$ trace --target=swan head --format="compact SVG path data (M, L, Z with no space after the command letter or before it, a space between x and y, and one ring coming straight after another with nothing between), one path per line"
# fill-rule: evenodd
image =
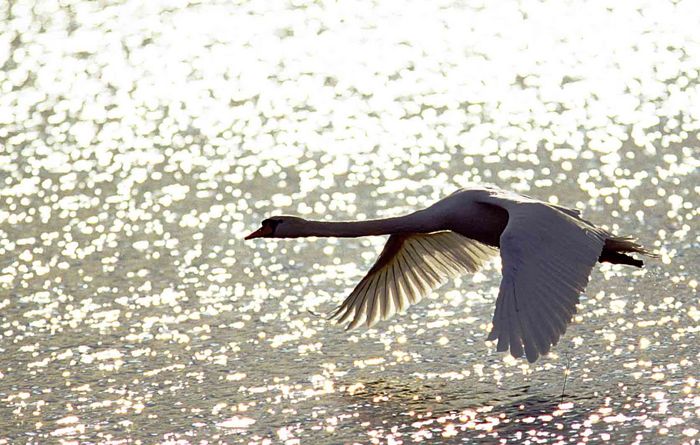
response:
M307 221L303 218L291 216L275 216L263 220L259 229L245 237L245 240L260 238L291 238L300 236L304 236L304 231Z

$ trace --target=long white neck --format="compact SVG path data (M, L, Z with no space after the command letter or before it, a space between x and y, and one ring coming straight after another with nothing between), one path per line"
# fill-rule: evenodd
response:
M328 237L355 237L401 233L424 233L445 230L439 218L432 217L421 211L404 216L382 219L362 221L333 222L321 221L306 221L297 233L292 234L288 237L305 237L309 236Z

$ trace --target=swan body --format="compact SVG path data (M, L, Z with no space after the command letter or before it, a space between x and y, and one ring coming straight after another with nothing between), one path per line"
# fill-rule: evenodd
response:
M431 291L448 280L477 270L500 250L503 274L488 340L497 340L497 351L509 351L515 357L526 356L531 363L547 353L565 332L596 262L608 262L642 267L643 263L628 253L655 256L628 237L618 237L582 218L578 210L550 204L522 195L492 187L479 186L459 190L429 207L404 216L376 220L343 222L313 221L291 216L278 216L263 220L262 227L245 238L291 238L313 236L338 237L354 237L374 235L390 235L378 259L365 276L330 317L352 329L364 323L370 327L380 320L385 320L417 303Z

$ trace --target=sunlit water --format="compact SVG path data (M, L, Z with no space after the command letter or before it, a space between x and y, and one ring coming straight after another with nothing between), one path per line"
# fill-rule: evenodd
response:
M303 2L70 1L0 1L0 443L90 442L95 443L375 443L456 442L569 443L610 440L619 443L695 443L700 437L700 325L698 235L700 92L700 8L696 1L602 2ZM622 234L632 234L662 255L642 269L605 265L595 269L573 325L551 354L532 365L495 351L486 340L500 276L497 259L482 272L446 285L408 313L375 327L347 333L321 316L340 303L372 263L384 238L241 241L266 215L289 213L315 218L355 219L401 214L424 206L469 182L486 182L585 210L585 216Z

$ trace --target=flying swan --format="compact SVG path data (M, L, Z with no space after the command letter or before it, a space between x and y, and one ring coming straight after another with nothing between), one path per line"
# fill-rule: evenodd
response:
M527 356L529 363L546 354L565 332L596 261L642 267L644 263L628 254L635 253L653 257L653 253L634 242L633 238L616 236L582 218L577 210L547 203L525 196L493 187L462 188L427 208L404 216L375 220L338 222L312 221L292 216L276 216L263 220L261 228L244 238L351 237L390 235L379 257L367 274L331 316L340 323L348 323L347 329L353 329L364 323L370 327L380 320L386 320L416 303L447 280L477 270L499 249L502 262L502 278L488 340L497 340L498 352L509 350L513 357Z

